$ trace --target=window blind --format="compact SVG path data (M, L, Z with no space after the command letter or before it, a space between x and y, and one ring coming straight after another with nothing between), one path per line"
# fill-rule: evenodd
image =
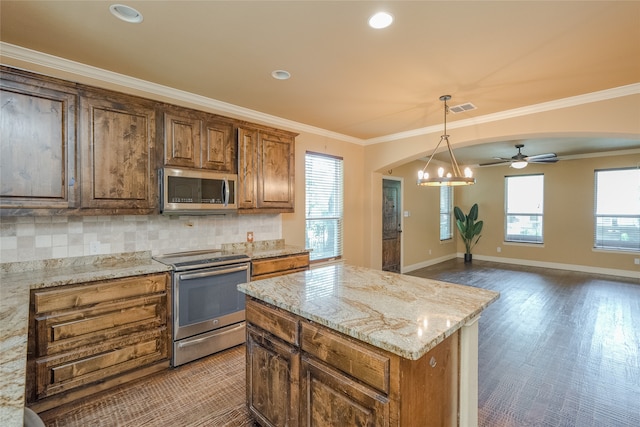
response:
M603 170L595 170L595 189L594 248L606 249L640 251L640 168L629 168L627 169Z
M505 177L506 196L505 233L505 241L533 243L543 243L543 211L544 189L544 176L541 174L531 175L509 176Z
M315 153L307 152L305 156L305 186L306 190L305 211L306 224L305 241L306 247L312 249L309 258L313 261L337 258L342 257L343 237L343 158Z
M452 239L453 235L452 222L453 200L453 187L441 186L440 189L440 241Z

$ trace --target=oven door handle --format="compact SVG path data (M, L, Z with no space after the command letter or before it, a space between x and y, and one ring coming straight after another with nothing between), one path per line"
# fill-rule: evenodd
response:
M197 339L191 340L184 342L180 342L178 345L179 348L182 348L202 343L202 342L210 339L212 337L204 337ZM232 328L219 333L218 336L221 336L236 332L241 329L245 327L245 326L244 322Z
M200 278L205 277L211 277L229 273L247 270L249 267L248 263L243 265L224 269L212 271L201 272L193 273L183 273L179 274L179 279L184 280Z

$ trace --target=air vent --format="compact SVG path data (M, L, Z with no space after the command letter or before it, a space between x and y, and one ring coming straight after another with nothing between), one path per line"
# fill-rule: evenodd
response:
M464 103L466 104L462 104L454 106L449 107L449 111L453 113L459 113L473 110L477 109L477 107L471 103Z

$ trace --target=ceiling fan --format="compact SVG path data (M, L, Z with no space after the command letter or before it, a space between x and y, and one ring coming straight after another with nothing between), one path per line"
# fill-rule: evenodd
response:
M510 163L510 167L521 169L527 166L528 163L539 163L543 164L548 163L554 163L558 161L557 155L554 153L549 153L530 156L521 153L521 150L524 146L524 144L516 144L515 146L518 150L518 152L514 157L508 158L497 157L498 162L484 163L478 166L488 166L506 163Z

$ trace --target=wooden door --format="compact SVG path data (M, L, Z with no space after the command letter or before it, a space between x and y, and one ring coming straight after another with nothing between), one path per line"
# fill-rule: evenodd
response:
M311 427L356 426L379 427L389 426L389 401L387 397L345 375L325 364L312 358L303 356L301 366L301 405L300 426Z
M201 168L201 120L192 113L186 110L182 111L174 111L164 112L164 164L170 166L178 166L196 168Z
M257 130L238 128L238 186L237 190L238 204L238 209L251 209L257 207L256 191L257 159L257 142L258 134Z
M257 183L257 199L259 208L278 208L282 212L293 211L294 207L294 163L295 159L294 146L294 137L260 132L259 139L259 173Z
M247 405L251 413L263 426L280 427L298 427L299 375L300 354L298 349L261 330L247 325L247 356L246 361L247 391Z
M154 149L155 145L155 109L153 104L136 98L99 92L95 93L87 92L81 98L81 118L82 180L80 184L82 193L81 208L88 209L112 210L112 212L145 214L152 213L157 206L157 186Z
M203 123L201 145L200 149L201 165L202 168L222 172L233 173L237 173L235 139L233 133L233 122L213 117L206 117Z
M75 122L77 103L77 98L75 89L21 76L2 69L3 73L0 82L0 101L2 108L0 115L0 149L1 155L0 180L0 209L29 209L36 208L67 209L75 206L75 166L76 141Z
M401 249L401 235L402 231L401 226L401 196L402 190L400 181L388 179L383 179L383 204L382 221L383 225L382 236L382 270L400 273Z

